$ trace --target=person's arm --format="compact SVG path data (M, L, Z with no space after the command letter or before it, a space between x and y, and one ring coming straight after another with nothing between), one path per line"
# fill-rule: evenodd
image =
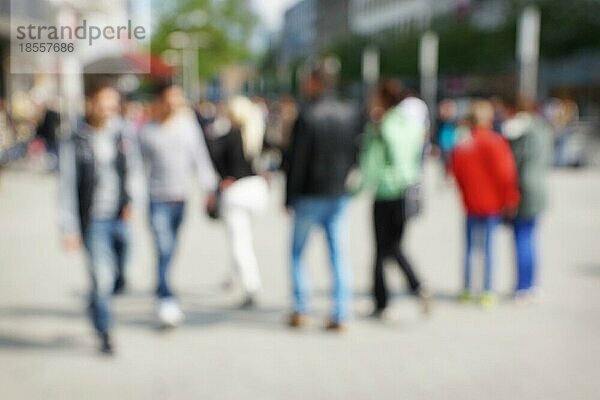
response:
M60 227L63 237L63 243L66 248L69 249L78 247L81 239L81 233L77 189L77 177L75 151L73 140L66 139L60 142L59 151L59 209Z
M212 162L203 133L198 122L195 120L190 119L190 136L189 136L194 166L202 189L207 193L215 192L218 189L219 179Z
M515 211L519 204L520 198L520 194L518 186L518 175L515 160L509 145L505 139L499 137L498 146L487 146L487 155L492 164L492 173L498 185L502 195L504 207L506 211L511 212Z
M134 205L143 204L146 197L146 180L144 164L144 160L142 154L141 144L138 135L132 125L127 125L123 132L123 143L124 147L127 172L125 186L126 192L130 200Z
M286 207L291 207L294 199L300 193L305 181L308 165L310 148L312 140L311 133L302 115L297 119L292 132L292 142L288 154L288 167L286 185L286 192L285 203Z

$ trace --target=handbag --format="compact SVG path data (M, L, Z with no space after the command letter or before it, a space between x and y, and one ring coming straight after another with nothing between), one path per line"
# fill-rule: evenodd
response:
M403 219L405 221L420 214L423 208L422 196L423 188L420 181L405 188L402 198L400 199L401 207L401 211L400 215ZM392 158L390 152L389 145L381 134L378 139L383 143L385 151L385 159L386 165L392 165Z
M403 214L404 219L407 220L418 215L422 212L423 205L422 204L422 185L420 182L406 188L403 198L404 201Z

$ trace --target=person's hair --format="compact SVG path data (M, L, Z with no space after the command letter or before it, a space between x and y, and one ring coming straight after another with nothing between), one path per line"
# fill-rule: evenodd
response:
M385 108L389 109L396 106L403 100L405 96L404 85L400 80L396 79L384 79L379 82L376 88L375 92L382 102Z
M177 85L174 84L174 83L169 80L164 80L166 81L161 81L154 84L151 90L151 93L154 98L162 98L168 90Z
M504 106L515 112L523 112L534 113L537 108L537 104L535 100L529 97L523 96L510 96L503 98L503 102Z
M318 61L313 63L308 66L307 78L319 82L325 90L330 90L335 89L338 80L339 70L339 61L333 58L327 58L327 59Z
M491 102L487 100L480 99L474 101L471 105L469 118L475 126L481 126L492 127L495 115L494 108Z
M244 154L245 158L250 161L257 157L262 152L263 143L265 132L265 123L260 108L249 99L243 96L236 96L227 103L227 110L232 123L240 128L242 138Z
M109 89L117 91L116 87L110 80L106 79L99 79L95 80L88 85L85 90L85 94L86 98L91 99L97 96L101 92L107 89Z

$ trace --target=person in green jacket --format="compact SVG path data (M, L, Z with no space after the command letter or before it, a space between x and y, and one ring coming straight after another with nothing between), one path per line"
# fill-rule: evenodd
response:
M372 317L384 317L389 297L385 282L384 263L389 257L396 260L407 280L411 293L419 298L425 313L429 312L430 296L424 289L411 264L402 250L402 242L407 221L414 212L412 203L408 195L419 184L421 177L422 155L426 135L427 107L421 100L414 97L403 99L404 91L401 82L394 80L385 80L378 85L370 101L370 121L367 125L360 157L360 162L362 177L361 187L370 187L374 192L373 216L376 247L373 292L375 307L372 313Z
M553 136L552 129L546 121L535 113L535 103L524 99L516 101L505 101L509 117L503 126L503 134L509 141L517 166L519 178L519 188L521 195L520 205L512 222L515 243L516 263L516 275L515 300L533 300L540 294L537 289L538 249L536 239L540 216L546 207L547 201L547 190L546 186L547 174L552 162L553 142Z

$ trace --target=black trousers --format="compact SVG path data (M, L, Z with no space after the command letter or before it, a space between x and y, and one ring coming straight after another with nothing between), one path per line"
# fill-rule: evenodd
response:
M387 259L391 258L396 260L406 279L411 292L414 294L418 293L421 285L402 249L402 240L406 224L406 220L404 214L404 201L402 199L390 201L375 201L373 208L373 216L376 247L376 252L374 270L374 276L373 295L377 309L383 309L387 306L389 295L386 287L384 269L384 264Z

